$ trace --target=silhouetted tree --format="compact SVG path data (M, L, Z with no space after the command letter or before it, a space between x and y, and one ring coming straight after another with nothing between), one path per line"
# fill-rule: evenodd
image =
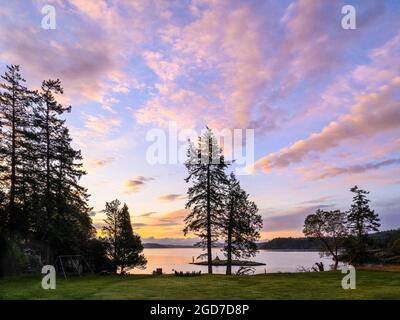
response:
M147 262L143 254L141 254L143 248L140 237L133 233L128 207L125 205L120 209L121 202L117 199L110 202L107 202L104 211L106 213L105 226L102 228L106 236L107 245L107 253L113 265L113 272L117 273L119 268L121 273L124 273L125 268L135 268L133 267L143 268Z
M139 235L134 234L130 218L129 210L126 204L122 208L120 213L119 224L120 232L118 241L119 243L119 253L120 272L123 274L126 268L144 268L147 262L143 254L141 254L143 250L143 246Z
M16 233L24 233L22 226L25 225L22 210L22 205L26 191L26 187L23 175L24 155L24 149L29 143L28 129L30 128L29 118L31 114L30 107L35 98L35 93L28 90L24 84L26 80L21 76L19 66L15 65L8 66L5 74L1 76L3 81L0 85L0 122L1 160L0 176L2 184L8 192L8 202L6 208L6 213L5 222L10 236L14 237Z
M308 215L305 220L303 231L306 237L313 239L318 239L323 244L322 249L325 254L332 257L334 264L333 270L337 270L339 259L339 251L347 237L348 233L346 222L346 214L338 210L332 211L325 211L318 209L315 214Z
M230 275L232 272L232 256L239 258L248 258L253 256L258 252L256 241L260 236L259 231L262 227L263 223L261 215L257 214L258 209L254 202L249 200L249 196L241 187L239 182L232 172L229 178L226 197L225 214L222 225L224 235L226 240L226 244L224 248L227 258L227 265L226 274Z
M197 146L190 142L188 153L188 158L185 164L189 174L185 181L192 182L192 186L188 190L188 200L185 207L192 209L185 219L186 225L184 229L184 235L191 231L201 239L200 244L203 248L207 248L208 273L212 273L212 243L217 240L219 235L221 219L223 212L224 201L227 178L224 171L228 164L225 160L223 155L222 150L219 146L216 138L211 130L208 127L206 131L202 136L198 138Z
M44 237L47 243L47 260L50 260L51 255L50 250L50 238L54 237L53 223L60 217L55 216L61 212L55 212L56 202L56 188L54 188L56 181L60 181L59 173L55 168L58 162L60 154L56 149L60 143L60 140L65 139L64 144L68 144L68 149L72 149L69 145L70 141L68 136L64 134L65 130L65 120L59 119L62 114L71 110L71 106L65 107L58 103L55 97L57 95L63 94L63 90L61 86L60 80L51 80L43 81L41 88L41 102L39 108L35 109L36 120L36 124L40 130L39 134L41 146L41 159L43 163L44 190L43 195L43 203L45 210L44 233ZM75 160L73 152L61 155L64 159L71 155L72 159L68 162L72 163ZM79 176L83 174L79 173Z
M107 243L104 239L100 238L91 238L88 242L85 249L84 254L87 258L87 260L94 272L112 271L112 263L107 254Z
M104 232L106 236L106 240L108 244L107 253L111 260L113 265L113 272L117 273L119 263L118 258L118 250L119 222L119 206L121 205L120 201L116 199L110 202L106 202L105 207L106 208L102 211L106 214L105 225L103 228L103 232Z
M7 238L6 237L6 219L5 204L5 200L6 196L2 190L0 190L0 278L4 276L5 271L6 255Z
M50 251L54 254L81 253L90 238L94 236L94 231L89 214L90 209L87 204L88 197L87 190L79 185L79 180L85 173L81 168L81 152L72 148L72 142L64 121L61 117L63 113L69 111L71 107L64 107L57 102L55 97L63 92L59 80L44 81L40 92L27 90L19 70L19 66L12 65L7 67L0 86L0 196L3 198L0 211L0 228L8 247L16 252L30 241L47 242L46 255L46 262L52 262Z
M379 231L380 221L379 216L369 206L370 201L367 197L369 192L358 188L358 186L354 186L349 190L354 193L353 202L347 216L348 225L351 236L346 244L346 251L349 261L356 263L362 263L365 259L367 255L367 249L369 240L367 236L370 231Z

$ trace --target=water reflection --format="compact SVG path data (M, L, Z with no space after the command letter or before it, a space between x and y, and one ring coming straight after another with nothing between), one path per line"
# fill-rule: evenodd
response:
M145 270L134 269L130 273L141 274L148 274L157 268L162 268L164 273L173 273L173 270L186 272L187 271L198 271L207 272L207 266L200 266L189 263L203 252L200 248L171 248L165 249L149 248L143 250L148 262L147 266ZM260 250L256 257L251 260L259 262L266 263L266 266L255 266L256 273L297 272L299 267L309 268L316 262L323 261L326 271L332 263L331 259L321 258L318 252L281 251L272 251ZM213 272L224 274L227 268L223 266L213 267ZM213 259L217 256L222 259L225 255L218 249L214 249L213 254ZM233 267L233 272L237 271L239 267Z

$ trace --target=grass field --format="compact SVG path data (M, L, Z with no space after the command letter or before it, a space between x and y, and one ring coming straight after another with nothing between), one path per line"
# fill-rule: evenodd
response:
M53 290L42 290L40 277L29 277L9 278L0 280L0 299L400 299L400 272L391 272L367 270L357 271L357 288L353 290L344 290L341 286L341 280L344 275L339 272L307 273L284 273L250 276L203 275L198 277L153 276L149 275L113 276L94 276L76 277L66 280L57 278L57 288Z

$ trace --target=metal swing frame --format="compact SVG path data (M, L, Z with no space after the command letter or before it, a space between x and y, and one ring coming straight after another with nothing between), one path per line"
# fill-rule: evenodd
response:
M84 256L80 255L61 255L59 256L58 256L54 264L55 266L59 261L65 279L68 279L67 274L67 273L65 270L63 262L63 259L70 259L72 265L80 277L82 274L83 273L79 270L79 266L76 262L76 261L77 258L82 260L85 265L87 266L91 273L94 273L92 269L87 261Z

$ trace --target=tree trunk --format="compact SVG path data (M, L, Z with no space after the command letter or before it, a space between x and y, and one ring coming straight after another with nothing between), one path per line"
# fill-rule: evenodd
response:
M338 263L339 263L338 257L334 257L334 263L335 261L334 265L333 270L336 271L338 267Z
M231 199L231 207L229 212L228 225L227 245L227 264L226 273L227 275L231 275L232 273L232 226L233 220L232 222L233 216L233 199Z
M49 264L50 258L50 250L49 235L51 213L50 210L50 148L49 115L49 107L47 101L46 104L46 215L47 221L46 225L47 225L46 229L47 256L47 260Z
M116 235L116 231L114 237L115 237L114 242L113 259L113 273L116 274L117 274L118 269L117 258L118 260L117 253L117 246Z
M231 229L228 230L227 247L227 264L226 273L227 275L231 275L232 273L232 234Z
M207 169L207 246L208 266L208 273L211 274L213 273L212 266L212 245L211 224L211 213L210 192L210 165L212 164L208 164Z
M10 231L11 238L13 234L12 230L14 229L15 225L15 198L16 176L16 128L15 97L15 93L13 88L12 112L12 136L11 159L11 176L10 187L9 210L9 214L8 221L10 225Z
M46 264L51 264L51 252L50 243L49 239L46 239Z

